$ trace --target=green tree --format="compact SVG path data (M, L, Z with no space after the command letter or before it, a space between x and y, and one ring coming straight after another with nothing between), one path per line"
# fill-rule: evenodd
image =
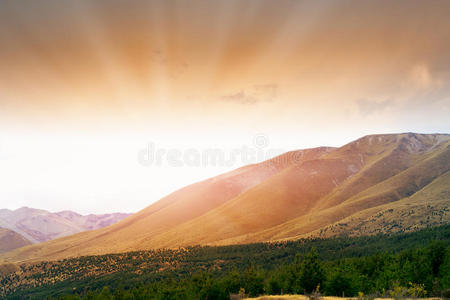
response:
M224 277L222 281L222 285L224 288L227 294L229 294L234 293L234 294L238 293L241 287L241 281L240 274L235 270L233 270L233 271L229 273Z
M251 296L257 296L263 293L264 291L264 277L262 273L254 269L252 265L250 265L250 266L244 274L243 279L243 288L244 286L246 292Z
M268 279L266 283L266 290L267 294L272 295L277 295L281 294L282 286L282 282L280 281L280 277L277 271L277 274L272 274Z
M433 241L429 247L429 254L431 263L432 271L434 276L438 275L441 264L443 263L446 250L445 244L441 241Z
M325 278L323 268L319 259L318 254L314 246L309 253L308 252L301 265L300 273L299 278L299 287L303 288L308 294L316 290L319 285L321 286ZM302 292L301 290L296 292Z
M96 298L98 299L107 300L111 300L113 299L112 295L108 286L104 286L99 296L99 297Z
M443 262L440 268L440 270L439 274L441 290L442 290L444 294L443 296L447 298L450 298L450 246L448 247L447 247Z
M325 290L328 295L341 296L344 294L346 296L351 296L355 295L354 285L352 284L352 280L348 274L343 270L339 269L331 274L329 278L325 284Z

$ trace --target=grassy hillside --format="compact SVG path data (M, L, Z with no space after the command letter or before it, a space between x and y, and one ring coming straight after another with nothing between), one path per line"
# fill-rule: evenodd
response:
M447 142L442 142L440 138L433 141L433 136L397 135L367 137L328 153L319 160L312 160L286 169L245 193L203 216L186 223L155 239L155 244L169 246L177 243L186 244L205 243L220 244L243 243L297 238L320 234L327 231L328 226L348 218L357 218L359 213L369 209L375 214L387 209L397 210L398 202L419 191L450 169L450 153ZM411 223L417 224L414 228L422 228L429 224L426 220L436 212L424 209L423 213L402 224L398 224L398 230L412 230ZM430 185L429 191L435 188L441 189L439 211L445 203L450 203L450 198L446 192L450 185ZM444 208L438 224L450 222L450 216ZM377 231L380 227L376 223L364 233ZM417 148L420 140L423 140L421 148ZM445 175L442 181L450 182ZM331 236L334 231L329 231L327 236ZM347 230L344 228L335 234ZM435 197L432 201L438 201Z
M432 225L447 224L450 220L448 209L449 198L450 134L400 134L367 136L339 148L320 148L291 152L260 164L251 165L186 187L166 197L124 221L100 230L79 234L34 246L23 248L0 257L8 262L33 261L138 250L197 245L219 245L295 239L311 236L331 236L343 233L355 235L383 232L414 230Z

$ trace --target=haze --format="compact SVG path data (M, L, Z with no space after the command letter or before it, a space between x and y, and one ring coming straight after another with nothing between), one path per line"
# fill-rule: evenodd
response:
M200 153L206 149L217 148L228 154L243 147L255 149L255 137L264 136L264 150L275 149L284 151L319 146L340 146L365 134L398 132L449 133L450 126L450 3L446 1L400 1L384 2L338 1L63 1L10 1L0 1L0 183L0 208L17 208L24 205L53 211L71 209L82 213L133 212L143 208L167 194L187 184L242 166L249 162L237 160L230 164L198 166L146 165L139 162L139 152L152 144L159 149L196 150Z

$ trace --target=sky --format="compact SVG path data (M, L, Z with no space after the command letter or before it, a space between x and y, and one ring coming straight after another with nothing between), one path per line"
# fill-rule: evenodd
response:
M25 206L57 211L70 209L81 213L136 212L183 186L286 151L319 146L340 146L367 134L405 132L450 133L450 1L352 1L250 0L184 1L48 0L34 1L2 0L0 6L0 208L14 209ZM221 158L214 163L207 160L212 150Z

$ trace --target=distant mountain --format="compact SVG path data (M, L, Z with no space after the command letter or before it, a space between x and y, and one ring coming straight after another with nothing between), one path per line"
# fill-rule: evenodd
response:
M11 230L3 228L0 228L0 254L28 245L32 245L30 244L32 243L19 234Z
M92 254L101 254L134 250L204 244L214 245L295 239L311 236L327 237L342 234L358 235L407 231L450 223L450 134L422 134L406 133L366 136L339 148L324 147L290 152L263 163L247 166L219 176L182 188L123 221L105 228L79 234L16 250L0 257L7 261L13 261L53 259Z
M102 228L113 224L131 215L132 214L118 213L96 215L92 214L84 216L71 211L65 211L54 213L43 210L25 207L16 210L0 209L0 226L15 231L30 241L34 243L42 242L70 235L84 231Z

